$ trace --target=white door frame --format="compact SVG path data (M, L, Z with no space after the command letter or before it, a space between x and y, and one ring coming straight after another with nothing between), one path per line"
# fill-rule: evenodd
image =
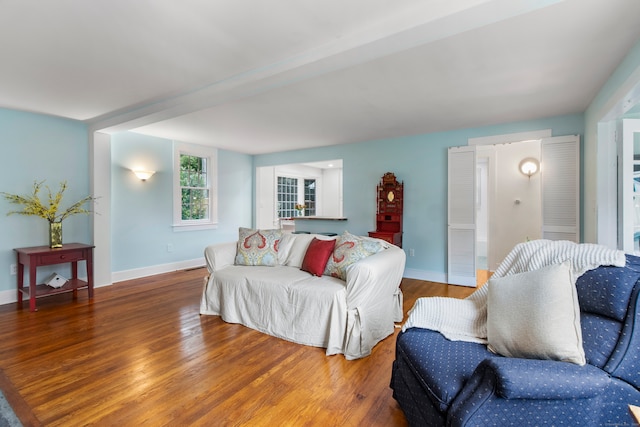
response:
M640 119L623 119L620 126L622 139L620 146L620 158L618 171L620 197L618 201L618 207L622 225L619 229L618 239L619 247L626 252L633 253L635 249L634 245L635 223L634 188L633 182L634 176L634 135L640 132Z

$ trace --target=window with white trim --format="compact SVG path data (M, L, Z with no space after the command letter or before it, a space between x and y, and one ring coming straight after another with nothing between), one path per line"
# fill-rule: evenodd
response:
M277 212L278 218L288 218L298 216L303 213L306 216L316 215L316 178L300 178L289 176L277 176L277 189L276 193L277 199Z
M217 224L217 149L213 148L180 143L175 143L174 150L174 192L173 225L175 230L193 230L215 228Z
M277 191L278 213L278 218L288 218L296 216L296 206L298 203L298 178L279 176L277 178Z

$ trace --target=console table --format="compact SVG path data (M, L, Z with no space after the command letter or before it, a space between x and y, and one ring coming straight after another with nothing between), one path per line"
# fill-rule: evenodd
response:
M79 243L64 244L61 248L51 248L47 246L40 246L14 249L17 257L17 294L18 304L22 307L23 295L29 299L30 312L37 311L36 304L36 298L62 293L73 292L73 297L77 298L77 289L87 288L89 299L94 298L92 254L95 246ZM36 277L37 267L59 264L71 263L71 277L61 288L55 288L42 284L36 284ZM87 281L79 280L77 276L77 263L83 259L86 263ZM29 285L24 287L24 275L25 267L29 270Z

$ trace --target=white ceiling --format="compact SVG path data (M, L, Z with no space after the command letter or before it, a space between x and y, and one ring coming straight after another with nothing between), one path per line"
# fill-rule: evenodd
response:
M640 39L640 0L180 0L0 0L0 106L87 121L92 129L113 132L127 130L253 154L348 143L583 112L631 47Z

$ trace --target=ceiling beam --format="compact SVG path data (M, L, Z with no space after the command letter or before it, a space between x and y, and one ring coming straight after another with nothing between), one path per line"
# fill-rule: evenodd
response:
M87 121L90 130L111 133L130 130L258 94L335 71L344 69L462 33L559 3L565 0L469 0L462 2L443 1L434 8L434 3L428 3L419 10L413 9L359 32L354 33L290 58L226 78L207 85L140 105L128 107Z

